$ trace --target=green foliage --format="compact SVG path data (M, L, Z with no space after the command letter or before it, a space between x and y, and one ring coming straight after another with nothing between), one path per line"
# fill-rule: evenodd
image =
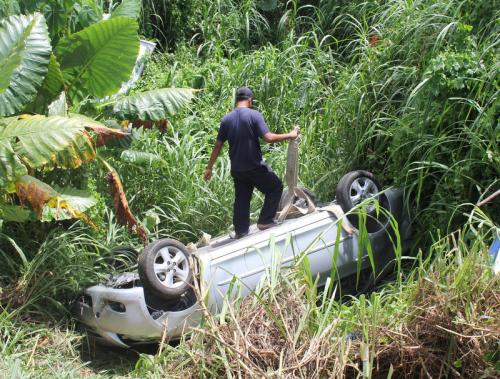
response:
M0 219L7 221L21 222L29 220L31 215L31 211L21 206L4 204L0 203Z
M125 162L130 163L141 166L146 166L146 167L150 166L154 163L158 162L167 163L158 155L142 151L132 150L123 150L120 155L120 159Z
M58 62L55 56L51 54L47 73L44 80L37 93L36 97L33 102L26 107L24 111L33 111L33 113L39 113L43 114L47 112L49 106L55 98L61 94L64 84L64 79Z
M101 20L103 16L103 8L104 2L99 0L24 0L20 4L20 11L25 14L30 14L36 12L41 12L46 18L49 29L49 33L54 45L58 42L59 38L65 35L79 31Z
M113 105L113 113L120 119L157 121L167 119L167 116L175 114L192 100L194 96L194 91L189 88L166 88L162 89L147 91L121 98Z
M481 78L485 69L484 64L479 58L477 51L470 51L457 53L452 51L448 52L444 52L431 59L427 70L424 74L424 79L431 95L435 97L440 96L443 101L455 94L461 96L463 90L470 91L474 88L474 82Z
M37 211L39 219L43 221L77 218L85 218L80 208L90 208L72 204L75 197L66 198L44 182L26 175L28 170L41 169L47 171L56 167L70 169L78 168L84 163L96 158L96 145L102 145L111 140L128 137L123 130L110 129L90 118L78 115L67 118L68 111L67 92L71 104L80 109L79 102L95 103L95 99L115 94L124 82L128 80L135 64L139 49L138 24L131 16L137 19L139 2L126 1L119 5L113 18L101 21L103 3L87 0L77 2L70 0L48 2L41 0L23 3L22 11L43 11L49 22L52 42L56 47L53 55L44 17L40 14L12 16L2 22L0 28L0 67L5 75L0 80L0 116L10 116L21 111L48 114L49 118L41 115L15 117L0 119L0 205L9 211L5 219L20 221L25 219L23 214L14 212L13 203L16 199L7 194L15 192L19 201L29 205ZM166 124L166 114L175 112L194 97L190 89L178 89L145 94L142 99L139 93L118 103L117 111L130 116L138 110L137 102L145 101L152 109L141 107L140 111L152 117L160 117ZM115 205L128 209L122 193L119 201L114 201ZM68 30L80 30L69 34L59 39L60 35ZM96 142L85 128L97 135ZM110 171L114 170L104 162Z
M64 302L70 301L75 290L79 289L81 285L89 284L98 279L100 274L96 272L96 268L105 269L105 262L99 257L99 252L107 250L105 246L87 233L82 227L75 226L69 230L56 229L48 233L40 242L36 242L30 247L34 250L22 251L26 261L19 261L6 244L5 236L1 235L0 248L0 255L6 264L0 279L4 292L9 289L2 280L8 275L17 281L18 285L16 292L10 294L13 296L12 305L17 301L21 307L14 311L14 313L22 312L47 316L57 320L58 315L62 316L68 312Z
M406 188L408 201L422 213L418 219L424 230L458 224L464 220L450 218L458 204L466 202L477 202L495 183L500 167L492 157L499 155L494 114L498 113L498 83L492 49L493 44L499 35L463 22L468 15L459 13L461 2L454 3L455 7L439 2L394 2L386 3L382 8L354 5L349 9L363 16L358 19L337 18L333 24L336 35L343 30L352 30L356 35L340 45L344 66L338 73L332 95L326 101L330 121L337 129L334 145L339 146L340 158L345 171L355 167L366 167L380 175L384 183L393 182ZM496 215L499 210L492 206L490 210ZM369 42L375 34L377 42ZM344 150L340 146L352 146ZM492 12L490 21L496 17ZM489 23L483 19L482 25Z
M113 94L119 89L121 84L129 79L131 73L137 57L139 46L139 39L137 35L137 23L131 19L124 17L118 17L109 20L101 21L81 31L62 39L57 46L56 52L70 95L81 99L87 95L99 97L103 97Z
M221 49L228 53L237 48L245 49L251 46L262 46L268 41L277 41L284 30L288 29L287 20L282 22L280 31L280 17L285 17L287 13L284 8L297 6L296 1L291 2L271 0L256 1L250 0L236 1L232 0L220 1L216 0L200 2L193 0L165 0L159 1L149 0L144 2L144 11L141 25L145 33L159 40L162 45L171 50L187 42L195 42L200 52L204 50L208 55L215 50Z
M68 2L74 2L72 13L69 14L69 24L71 32L76 32L84 29L102 20L103 14L103 9L101 1L91 0L81 0L77 1L71 0L62 0ZM67 5L65 9L68 9Z
M20 13L20 8L18 0L0 0L0 19L6 18L6 17Z
M160 1L148 0L143 2L143 15L141 23L141 28L144 33L152 38L158 39L164 42L167 46L172 47L180 40L191 38L197 28L198 18L197 16L200 12L200 2L193 0L162 0Z
M0 22L0 39L2 48L0 50L0 70L2 74L0 80L0 116L9 116L21 111L25 105L35 97L38 87L42 82L47 72L51 49L47 33L47 29L44 17L39 14L29 16L11 16Z
M70 15L68 11L74 6L75 0L62 0L48 1L44 0L40 1L31 1L31 6L29 1L24 5L29 13L39 11L43 13L47 21L49 27L50 37L56 40L58 36L63 34L67 30L67 26Z
M157 226L153 231L152 238L159 238L167 235L181 240L187 243L197 239L202 231L215 235L228 228L231 223L232 189L231 179L228 170L216 171L214 180L207 186L201 177L206 163L207 145L212 142L205 132L195 132L183 134L169 130L163 136L157 131L148 131L138 135L132 142L131 147L116 158L108 157L109 161L121 176L125 185L126 192L130 195L130 207L139 218L146 220L153 209L159 219ZM228 168L229 162L225 157L222 161L223 167ZM104 191L103 184L98 184L99 193Z
M139 19L141 12L142 2L139 0L122 0L122 2L112 11L111 18L122 17L128 17L134 19Z
M141 32L157 39L171 52L157 55L147 65L145 75L131 96L102 103L84 99L93 83L78 79L58 53L51 58L46 75L36 82L28 110L44 113L62 88L70 87L70 108L86 110L101 120L112 116L111 104L121 118L163 119L169 116L167 132L144 130L99 151L122 176L132 209L155 238L171 236L190 243L203 231L216 235L230 228L233 196L227 153L218 161L212 181L207 184L201 178L222 116L232 108L234 89L247 84L255 91L255 107L262 112L271 130L283 133L298 124L302 130L300 180L324 201L332 200L338 178L351 169L363 168L375 172L385 186L393 184L404 187L416 221L413 242L426 253L407 259L416 264L414 272L400 272L396 280L373 295L341 303L327 295L338 290L331 281L319 298L305 263L296 269L298 275L273 278L273 290L253 302L262 308L252 308L251 316L264 313L268 318L259 327L259 335L267 324L275 337L278 324L286 327L294 343L279 356L272 365L260 366L256 372L292 373L298 361L287 367L287 352L297 354L304 341L314 341L332 354L328 374L355 376L353 371L344 372L346 364L387 378L423 370L401 372L385 363L406 360L384 354L407 341L414 355L418 333L405 340L401 330L411 333L418 320L426 321L417 331L431 330L433 336L448 335L448 340L429 345L420 340L423 361L443 346L444 375L478 373L496 377L494 369L497 345L492 343L476 355L469 352L478 339L471 339L464 358L455 349L475 324L476 331L486 330L499 317L488 308L488 294L497 291L498 281L489 272L485 258L500 212L496 199L473 213L461 212L496 190L500 173L498 75L498 7L495 1L451 0L405 0L239 1L150 1L142 2ZM24 304L10 316L12 309L0 314L0 349L8 358L0 360L0 374L51 372L42 362L58 353L38 348L20 317L63 315L75 293L111 270L102 262L110 247L120 244L141 245L118 226L109 205L112 201L101 179L106 173L100 165L91 164L76 171L55 170L35 173L62 198L62 187L88 188L99 201L90 213L99 230L92 231L82 225L35 223L0 223L0 288L14 282ZM240 331L230 329L231 338L211 344L210 335L200 331L190 344L164 348L158 356L141 355L134 372L130 361L121 376L162 376L187 372L193 376L217 376L235 369L235 376L259 360L240 364L244 358L228 348ZM94 62L76 55L75 33L100 19L109 2L42 0L18 2L5 0L0 1L0 16L41 10L49 22L50 39L57 52L60 37L74 65ZM0 187L5 188L27 173L27 165L16 138L0 141ZM36 218L15 197L6 194L0 201L1 220ZM178 110L165 96L165 87L200 89L194 106ZM285 145L264 145L265 160L281 175L284 169ZM124 12L136 18L136 2L125 0L111 10L113 19ZM360 332L363 349L369 357L365 364L356 360L358 344L349 341L350 332ZM450 324L435 323L453 331L450 335L435 325L427 310L434 310ZM239 309L226 306L226 315L234 324L241 321ZM108 77L117 62L111 54L102 68ZM81 366L76 353L75 366L67 369L67 376L78 375ZM255 218L263 197L257 193L251 206ZM279 312L272 308L277 299L295 300L289 308L281 301ZM470 357L481 359L481 366L471 371ZM442 239L440 230L461 230ZM207 330L222 339L224 334L211 326ZM59 163L67 158L46 156ZM394 330L392 335L379 335L383 330ZM147 98L149 110L140 104ZM114 120L105 123L120 128ZM66 148L60 154L74 155ZM114 362L105 368L116 370ZM10 120L2 119L0 129ZM311 377L306 370L300 376Z

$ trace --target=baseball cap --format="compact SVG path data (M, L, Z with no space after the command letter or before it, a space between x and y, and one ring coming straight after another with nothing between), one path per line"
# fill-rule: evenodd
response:
M239 88L238 88L236 92L236 99L237 101L242 100L246 100L250 98L253 98L253 93L250 89L250 88L244 86Z

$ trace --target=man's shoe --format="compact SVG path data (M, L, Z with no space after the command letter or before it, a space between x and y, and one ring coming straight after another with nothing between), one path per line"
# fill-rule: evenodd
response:
M229 237L232 239L239 239L248 235L248 231L243 233L237 233L234 231L233 231L229 233Z
M274 222L267 224L257 224L257 228L262 231L274 227L278 225L278 223Z

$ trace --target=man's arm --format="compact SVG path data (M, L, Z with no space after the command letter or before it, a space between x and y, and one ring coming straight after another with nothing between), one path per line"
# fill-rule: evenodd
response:
M265 133L262 137L266 142L271 143L275 143L280 142L286 140L294 139L298 137L299 133L298 129L294 129L288 133L281 134L277 134L270 132Z
M213 166L215 163L222 149L224 142L217 140L213 148L209 161L205 170L204 176L204 180L207 181L211 179Z

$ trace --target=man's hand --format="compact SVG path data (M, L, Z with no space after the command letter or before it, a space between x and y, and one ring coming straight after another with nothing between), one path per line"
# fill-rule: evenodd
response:
M223 146L224 142L222 141L217 140L212 151L210 158L204 173L203 177L205 181L209 181L211 179L212 175L212 168L216 161L218 157Z
M289 139L292 139L293 140L297 138L300 134L300 132L298 128L294 128L293 130L288 133L289 137Z
M261 137L267 142L270 143L276 143L287 140L293 140L297 138L300 134L300 132L298 128L294 128L293 130L288 133L281 134L277 134L269 132L268 132Z
M208 166L205 170L204 175L204 180L207 182L211 179L212 175L212 168L208 168Z

